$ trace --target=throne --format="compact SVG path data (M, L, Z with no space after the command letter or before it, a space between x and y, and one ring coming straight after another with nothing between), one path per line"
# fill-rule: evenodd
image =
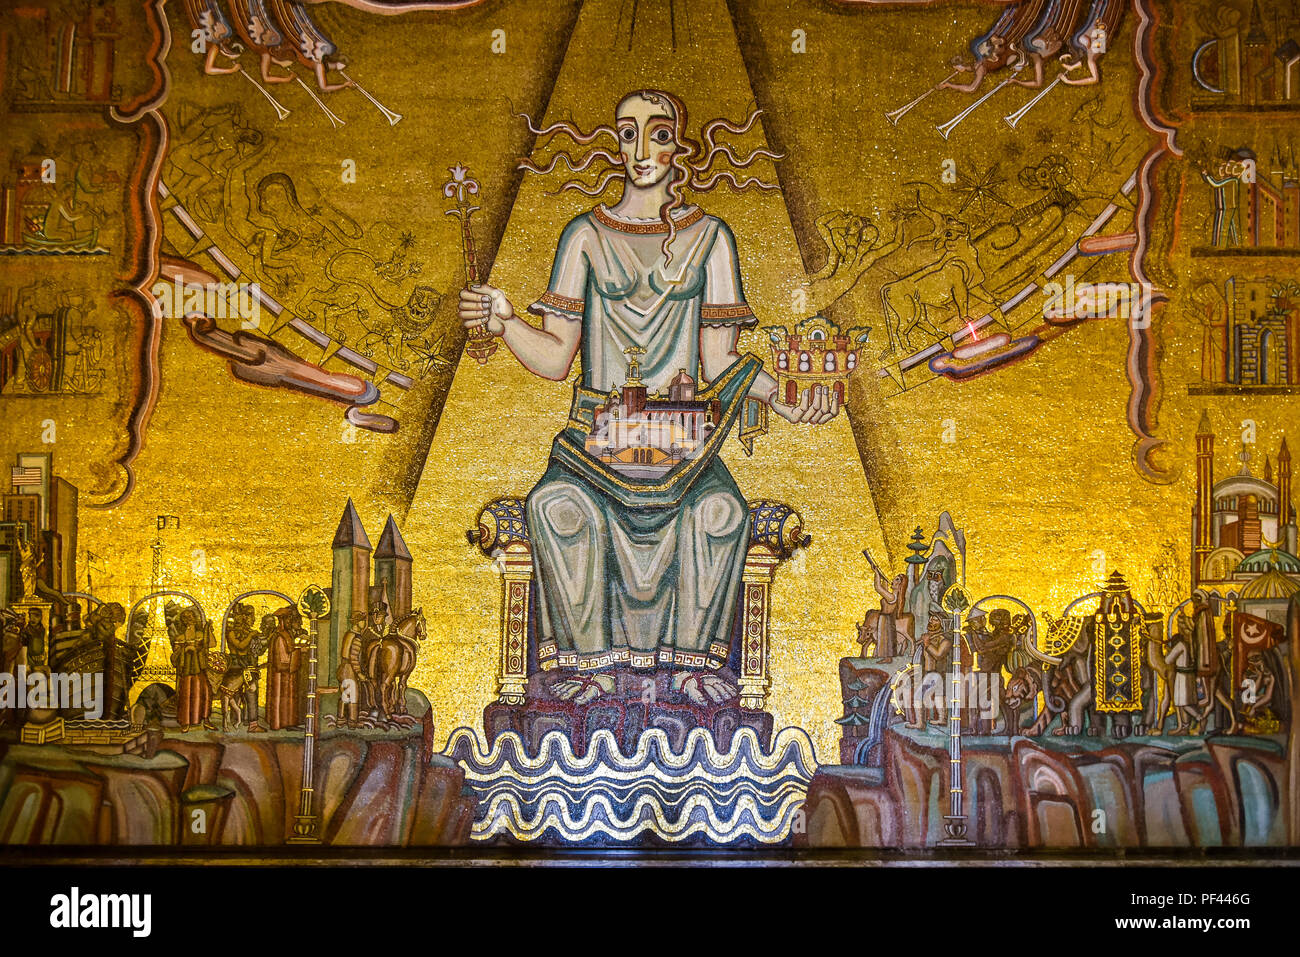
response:
M546 667L538 664L532 553L523 497L504 497L489 502L479 512L476 528L466 531L469 542L492 560L502 579L500 606L500 649L497 699L485 708L484 725L489 742L508 729L518 732L534 752L546 731L560 730L568 736L577 754L583 753L591 734L600 727L610 727L629 754L643 728L662 727L679 748L691 727L710 726L719 747L726 747L737 727L753 727L764 742L770 738L772 721L765 709L770 685L768 669L770 594L777 568L811 542L798 512L783 503L762 500L749 503L748 544L727 662L739 685L739 699L711 709L672 700L673 695L652 696L648 705L638 679L621 675L617 699L583 707L542 700Z

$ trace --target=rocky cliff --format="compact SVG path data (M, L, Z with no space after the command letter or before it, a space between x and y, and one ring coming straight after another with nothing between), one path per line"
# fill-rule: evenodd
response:
M1286 845L1287 781L1284 740L1266 737L1155 737L1108 741L1093 738L1048 736L1040 738L962 738L962 781L967 837L978 846L992 848L1069 848L1102 849ZM880 766L827 765L820 767L810 785L805 806L807 833L794 836L796 846L907 848L933 846L943 839L951 784L948 735L891 728L883 736Z
M152 756L98 753L59 745L12 745L0 752L0 843L38 845L194 845L277 846L291 836L301 797L303 732L282 731L263 734L165 731ZM464 774L452 761L431 751L432 724L428 711L410 730L333 730L317 738L313 784L319 836L323 845L383 846L456 846L468 840L474 800L464 793Z

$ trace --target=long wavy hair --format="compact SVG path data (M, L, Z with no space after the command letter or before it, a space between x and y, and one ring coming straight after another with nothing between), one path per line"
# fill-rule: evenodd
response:
M670 162L672 173L668 188L670 199L660 206L659 215L668 232L662 246L666 259L671 262L670 245L675 235L676 225L672 214L685 206L684 191L707 192L724 183L736 191L748 190L779 191L779 186L754 176L738 179L735 170L744 169L765 158L774 162L785 156L764 148L757 148L738 156L730 144L716 142L715 137L720 131L742 136L752 129L763 111L755 108L741 124L722 118L714 118L704 124L697 140L688 134L686 106L676 96L660 90L644 89L628 94L620 102L638 96L657 105L670 107L673 117L673 135L678 147ZM614 182L626 181L626 168L619 154L594 144L606 137L619 142L615 126L601 125L586 133L572 122L560 121L540 130L527 114L516 114L526 121L531 132L540 138L563 134L579 147L592 147L575 155L562 150L553 154L545 166L539 166L526 158L517 167L535 174L551 174L561 162L571 173L585 173L595 167L599 173L594 182L581 178L568 179L554 193L574 190L593 197L602 196ZM730 165L714 168L720 160Z

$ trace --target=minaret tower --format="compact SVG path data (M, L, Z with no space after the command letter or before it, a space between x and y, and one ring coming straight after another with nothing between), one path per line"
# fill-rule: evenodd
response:
M332 677L337 673L339 648L344 634L349 630L354 613L367 613L371 545L351 499L349 497L332 544L333 561L330 630L324 663L324 674Z
M1195 503L1193 513L1193 538L1191 560L1191 586L1194 590L1199 584L1205 560L1214 547L1212 520L1213 498L1213 458L1214 436L1207 409L1203 411L1196 435L1197 463L1197 478Z
M412 557L390 513L374 553L374 582L386 584L390 613L395 621L410 613L412 600Z
M1243 79L1245 85L1244 94L1245 102L1249 105L1255 105L1260 99L1260 81L1270 61L1268 45L1268 36L1264 30L1258 0L1253 0L1248 31L1244 39L1246 67L1246 75Z
M1292 470L1290 453L1285 437L1283 437L1278 456L1278 512L1279 538L1284 544L1285 550L1294 556L1297 552L1297 525L1294 515L1292 501Z

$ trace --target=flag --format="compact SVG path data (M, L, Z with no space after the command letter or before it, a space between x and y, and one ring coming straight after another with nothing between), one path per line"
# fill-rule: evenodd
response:
M1285 639L1285 630L1283 626L1263 618L1238 611L1229 612L1226 623L1226 634L1231 636L1233 644L1233 670L1234 689L1241 689L1246 659L1249 654L1265 651L1275 647Z
M14 487L29 487L41 485L43 477L42 470L38 467L14 467L11 471L11 482Z

